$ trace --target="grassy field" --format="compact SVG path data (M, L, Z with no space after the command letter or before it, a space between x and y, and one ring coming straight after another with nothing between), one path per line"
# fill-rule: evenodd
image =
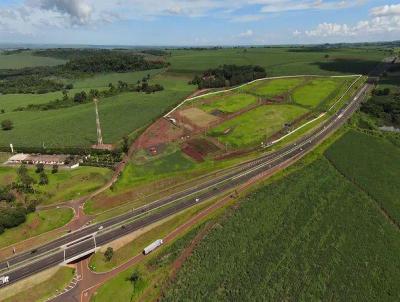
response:
M400 247L400 238L397 231L376 208L374 201L336 171L327 160L322 158L308 166L249 195L229 218L220 222L221 226L214 229L202 242L182 268L172 286L166 293L163 301L322 301L397 301L400 297L400 279L398 251Z
M46 173L50 184L42 186L37 184L34 187L36 191L36 197L40 199L42 204L58 203L80 197L96 190L106 183L112 177L112 171L106 168L90 167L81 167L72 170L68 169L59 169L58 173L54 174L51 173L51 169L46 169ZM17 179L16 167L0 167L0 186L5 186L11 183ZM29 169L29 173L38 183L39 175L34 172L35 168Z
M170 71L178 73L199 73L209 68L213 68L223 64L228 64L247 65L251 64L260 65L266 68L267 76L298 75L307 75L311 74L322 75L352 74L367 73L380 61L389 54L383 50L377 49L338 49L315 51L317 50L281 48L274 47L272 48L248 48L246 52L242 49L198 50L172 50L172 56L169 60L172 65ZM327 54L330 58L324 58Z
M81 79L77 79L72 82L75 88L79 89L90 88L97 88L95 89L103 88L107 88L110 82L116 86L118 83L118 81L123 81L129 84L136 84L137 81L142 79L148 75L152 76L152 77L163 72L164 71L159 69L157 70L149 70L132 72L120 73L115 73L97 74L94 76ZM65 80L67 84L70 81Z
M44 143L46 147L88 147L96 142L96 130L94 106L90 103L68 108L46 111L7 112L1 116L1 120L10 119L14 124L14 128L10 131L0 131L0 146L7 146L12 142L16 148L21 147L41 147ZM162 74L153 78L152 82L162 84L166 90L154 94L132 93L123 93L117 96L100 100L99 107L104 143L116 143L125 135L129 134L146 126L161 114L185 97L190 94L194 87L187 84L187 79L178 77L167 76Z
M223 143L235 148L239 148L253 146L259 144L264 140L283 128L284 124L292 121L304 114L308 111L305 109L297 106L289 105L271 105L267 106L261 106L236 118L227 121L216 127L209 132L210 135L217 137ZM223 134L227 129L231 129L228 134Z
M306 78L285 78L281 79L277 79L262 81L260 81L247 85L239 89L246 92L255 94L260 96L269 97L279 96L287 93L304 82Z
M340 172L344 174L347 178L368 193L396 222L400 224L400 189L399 185L400 171L400 149L384 139L374 137L355 131L350 131L325 152L326 156Z
M71 281L74 275L74 269L67 267L61 267L51 276L51 280L47 280L39 284L27 289L19 291L19 292L1 301L6 302L19 302L23 301L38 302L46 301L50 298L54 296L59 292L65 289L65 288Z
M204 99L202 98L196 101L201 103L199 108L207 112L213 112L214 110L218 110L227 113L233 113L250 106L250 105L255 104L259 99L255 96L247 94L233 93L227 93L227 94L215 96L210 98L205 97Z
M20 53L16 54L6 55L0 52L0 69L16 69L28 67L47 66L52 66L64 64L66 61L59 59L47 57L41 57L32 55L31 52L25 52Z
M61 208L59 209L52 209L40 211L35 212L28 215L26 222L17 227L10 229L6 229L4 233L0 235L0 248L5 247L10 245L24 240L58 228L63 226L71 220L73 216L73 210L69 208Z
M297 89L293 92L293 98L295 102L299 104L310 108L314 108L322 104L329 102L329 98L333 98L336 96L340 86L345 84L348 79L346 78L318 78L312 80L304 86Z

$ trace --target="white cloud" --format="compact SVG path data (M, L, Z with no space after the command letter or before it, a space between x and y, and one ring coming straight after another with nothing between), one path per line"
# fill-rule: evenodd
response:
M386 16L400 15L400 4L396 4L394 5L386 5L378 7L371 9L371 15L379 17Z
M325 22L320 24L315 28L304 32L306 36L311 37L363 37L367 37L371 35L383 35L387 33L400 33L400 4L398 5L388 5L372 8L370 14L372 18L368 20L363 20L353 25L331 23Z
M238 35L239 38L248 38L253 36L254 34L253 30L249 29L243 32Z
M253 15L241 15L232 17L231 20L233 22L240 22L244 23L249 22L254 22L259 21L265 18L267 16L260 14L255 14Z
M88 24L91 20L92 13L94 8L88 3L84 0L38 0L37 7L44 10L57 12L63 15L70 17L73 24Z
M306 10L327 10L348 8L362 4L364 1L357 0L351 1L333 1L311 0L303 0L299 1L291 0L264 0L265 5L264 5L261 10L264 13L273 13L289 11Z
M312 37L320 37L339 36L350 36L355 35L355 31L347 25L346 24L324 23L318 25L315 29L307 31L305 31L305 35Z

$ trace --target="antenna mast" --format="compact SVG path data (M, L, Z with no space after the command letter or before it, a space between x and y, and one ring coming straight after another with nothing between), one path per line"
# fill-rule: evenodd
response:
M98 102L97 98L95 98L93 99L95 106L96 117L97 135L97 144L98 146L102 146L103 145L103 141L101 129L99 114L98 109Z

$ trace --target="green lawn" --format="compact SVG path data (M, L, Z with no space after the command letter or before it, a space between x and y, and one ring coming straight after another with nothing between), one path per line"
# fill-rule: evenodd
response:
M50 171L47 174L49 178L49 184L45 186L36 186L38 190L43 192L43 204L57 203L84 196L103 186L112 176L112 170L106 168L90 167L81 167L71 170L66 170L60 169L58 173L52 175Z
M20 242L24 240L47 232L61 227L68 223L73 217L73 210L69 208L61 208L59 209L53 209L38 211L34 213L28 214L26 222L22 224L17 227L10 229L6 229L4 233L0 235L0 248L8 246L15 243Z
M45 147L88 147L96 142L96 128L94 107L92 103L57 110L41 111L7 112L1 116L1 120L10 119L14 124L14 128L10 131L0 131L0 146L8 146L12 142L16 148L21 147L41 147L44 143ZM153 78L152 82L162 84L166 90L154 94L134 93L125 93L112 97L100 100L99 109L103 135L104 143L117 143L122 137L146 126L193 91L196 87L186 84L188 79L161 74Z
M256 82L239 89L248 92L253 93L261 96L270 97L279 96L287 93L291 90L298 86L305 81L305 78L285 78L281 79L275 79L263 81Z
M250 105L254 104L258 101L258 97L248 94L234 93L226 93L228 94L214 96L210 98L206 97L195 101L201 103L199 108L207 112L211 112L215 110L219 110L223 112L229 113L233 113L250 106ZM202 100L207 100L207 102L202 103ZM208 103L209 100L212 100L212 102Z
M220 222L220 226L211 231L178 273L171 287L166 291L162 301L398 301L400 297L400 260L398 253L400 246L400 239L398 231L377 209L373 200L336 171L327 160L322 158L301 170L268 185L249 195L229 218Z
M172 50L172 57L168 59L172 65L170 69L172 72L199 73L209 68L214 68L224 64L230 64L245 65L254 64L263 66L267 72L267 76L298 75L308 75L312 74L321 75L354 74L363 73L367 73L380 61L389 54L380 49L335 49L318 51L314 50L300 49L294 49L278 47L270 48L249 48L246 52L242 49L234 49L230 48L215 50ZM329 54L329 59L324 57Z
M116 191L121 190L130 186L134 183L152 179L157 176L165 174L169 174L178 172L183 171L187 171L193 169L196 165L193 161L188 158L180 151L175 152L170 154L162 157L162 158L153 160L141 165L133 163L131 163L126 167L114 188Z
M285 123L291 122L303 114L307 113L307 109L292 105L267 105L259 107L231 120L225 122L211 130L208 134L219 138L218 139L223 143L227 143L230 147L239 148L257 145L261 143L262 140L269 137L283 128ZM231 129L228 134L223 134L227 129Z
M0 69L16 69L28 67L46 66L50 66L61 65L67 61L59 59L47 57L41 57L32 55L30 51L25 51L17 54L5 55L0 52Z
M347 78L318 78L312 80L304 86L297 89L293 92L293 98L295 102L299 104L307 107L314 108L320 105L328 102L337 95L337 93L339 90L340 86L346 83Z
M36 197L42 200L41 204L45 204L58 203L80 197L94 191L104 185L112 176L112 170L106 168L90 167L81 167L74 169L59 169L58 173L54 174L51 173L51 168L46 169L46 173L50 184L42 186L37 184L33 186L37 192ZM5 186L17 180L17 172L15 167L4 167L0 167L0 186ZM29 171L30 174L38 183L39 179L39 175L34 172L35 168L30 168Z
M350 131L326 151L325 155L334 165L343 174L351 181L364 190L398 223L400 223L400 188L399 184L400 174L400 149L384 139L367 135L356 131Z

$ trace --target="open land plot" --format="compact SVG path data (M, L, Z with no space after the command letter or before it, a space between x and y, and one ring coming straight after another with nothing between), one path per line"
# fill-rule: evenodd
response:
M397 231L377 209L373 201L332 167L327 160L322 158L308 166L260 189L244 199L240 207L227 219L220 222L221 227L215 228L209 233L179 271L173 284L165 293L163 301L271 301L294 300L377 301L391 301L398 300L400 296L400 276L398 251L400 247L400 238Z
M206 128L213 123L218 122L219 118L202 110L198 108L187 108L189 109L180 110L179 115L187 120L188 120L197 127L202 128Z
M239 89L243 91L261 96L267 97L271 97L283 95L289 92L296 87L300 85L306 81L306 78L301 77L297 78L291 78L273 79L262 81L254 82Z
M270 48L249 48L245 51L242 49L233 49L229 48L214 50L172 50L172 56L168 60L172 65L170 70L173 72L186 73L199 73L209 68L214 68L224 64L248 65L250 64L259 65L265 68L268 76L297 75L301 74L330 75L367 73L389 53L382 49L352 49L348 48L344 49L340 49L320 50L303 48L291 48L274 47Z
M81 167L72 170L68 169L61 169L55 174L51 173L50 169L46 169L46 173L48 177L49 183L46 185L41 185L37 184L39 180L39 175L34 172L34 168L29 168L29 175L37 182L34 186L35 192L35 196L42 201L41 204L47 204L58 203L80 197L96 190L106 183L112 177L112 171L106 168L90 167ZM15 167L0 167L0 186L6 186L17 180L17 173Z
M50 66L61 65L67 62L65 60L47 57L43 57L32 55L31 51L26 51L14 54L6 55L0 52L0 69L16 69L28 67L46 66Z
M73 210L69 208L60 208L58 209L52 209L40 211L33 213L28 214L26 222L14 228L6 229L4 233L0 235L0 248L6 247L15 243L20 242L24 240L47 232L61 227L67 224L73 217Z
M308 112L308 110L294 105L265 105L245 113L233 119L227 121L210 130L209 135L216 137L223 143L236 148L242 148L256 145L280 130L284 127L285 123L289 123L300 117Z
M40 147L44 145L48 147L88 147L96 142L96 128L94 106L90 103L54 110L40 111L6 112L1 118L11 120L14 124L14 128L9 131L0 131L0 146L8 146L12 142L16 148L21 147ZM187 84L188 79L160 74L150 81L164 86L165 90L154 94L148 94L131 92L100 100L99 109L103 135L104 143L117 143L124 135L128 135L146 126L163 113L192 92L195 88Z
M348 78L331 78L319 78L313 79L302 87L300 87L293 92L293 98L295 102L299 104L307 107L314 108L320 105L325 103L329 103L331 99L335 97L340 89L340 87L348 82Z
M210 113L216 110L221 111L225 113L234 113L250 106L257 103L258 97L252 95L240 93L226 93L228 94L219 95L208 98L208 97L201 98L195 101L201 103L199 108L209 113Z
M350 180L365 191L399 224L400 222L400 189L399 185L400 171L400 149L384 139L375 137L355 131L350 131L328 149L325 154L328 159L332 162L334 166Z

